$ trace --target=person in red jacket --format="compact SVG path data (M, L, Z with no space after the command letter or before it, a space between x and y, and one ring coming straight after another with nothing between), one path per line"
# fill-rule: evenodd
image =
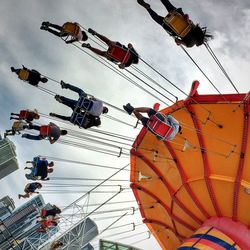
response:
M136 118L142 122L143 126L149 130L152 133L160 140L164 140L168 141L173 139L176 135L176 134L181 133L181 127L179 123L175 118L168 114L168 115L158 112L151 108L145 107L134 108L129 103L123 106L123 107L126 112L130 115L133 113L136 117ZM141 113L147 113L147 114L149 118L143 116Z
M32 140L37 140L48 139L52 145L54 143L59 139L60 136L65 135L67 134L67 130L62 130L55 124L51 122L47 125L43 125L41 126L30 124L29 125L27 129L32 129L37 130L40 132L39 135L34 135L28 134L26 133L21 136L24 138L26 138Z
M29 123L33 121L35 119L39 119L40 117L40 115L39 115L37 110L35 108L34 111L30 110L26 109L28 110L20 110L20 112L18 113L11 113L10 121L11 120L13 119L18 120L24 120ZM13 117L16 116L18 117Z
M91 34L96 36L108 45L108 50L103 51L93 47L88 43L83 43L82 46L89 49L93 52L100 56L102 56L113 62L118 63L119 68L123 68L128 67L133 64L138 64L139 60L139 56L138 54L133 47L133 46L130 42L127 47L123 45L118 42L112 41L106 37L89 28L88 30Z

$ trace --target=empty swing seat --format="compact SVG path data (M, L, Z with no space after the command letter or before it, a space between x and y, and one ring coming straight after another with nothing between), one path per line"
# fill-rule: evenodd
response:
M188 20L182 15L179 13L175 11L171 11L164 19L164 24L165 24L172 29L171 30L175 32L177 36L181 37L182 38L186 36L189 32L193 26L193 25L192 21Z

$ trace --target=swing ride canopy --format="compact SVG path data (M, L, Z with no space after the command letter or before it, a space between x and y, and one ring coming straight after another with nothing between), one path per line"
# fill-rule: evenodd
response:
M140 207L140 211L144 221L163 249L175 249L182 244L184 240L191 236L206 221L212 217L227 217L246 226L250 226L250 216L248 212L250 208L250 166L249 145L249 120L248 115L250 108L248 94L199 95L197 91L199 82L195 80L188 98L162 110L164 114L172 113L182 126L182 134L178 134L172 141L160 141L144 127L140 132L135 141L131 153L131 186Z

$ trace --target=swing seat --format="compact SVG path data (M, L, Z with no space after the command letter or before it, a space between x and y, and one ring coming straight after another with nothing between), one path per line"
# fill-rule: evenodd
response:
M24 80L22 81L27 81L29 76L29 72L27 70L21 69L18 75L19 79Z
M26 110L21 110L19 114L19 118L24 119L26 119L28 116L29 112Z
M152 115L154 116L151 116L147 124L147 128L152 132L161 140L167 140L167 138L171 135L174 130L173 127L170 126L157 117L157 115Z
M75 125L77 125L81 128L85 128L89 122L89 119L85 116L87 115L87 111L90 107L91 102L88 102L88 105L89 106L85 107L84 103L87 98L83 97L80 97L74 110L69 121ZM80 110L82 109L87 110L83 113L80 113L76 111Z
M44 137L49 137L51 130L50 126L46 125L42 125L40 128L40 135Z
M129 59L131 54L129 50L130 49L125 49L120 47L116 45L115 46L111 46L108 48L107 55L111 58L118 62L122 62L120 63L125 64L127 63Z
M63 24L62 28L62 32L65 33L66 33L72 36L76 36L78 35L80 31L80 27L76 24L71 22L65 22L67 23Z
M83 114L81 113L74 112L71 117L70 121L72 124L77 125L81 128L85 128L89 122L89 120L90 119L86 118L86 113Z
M22 121L15 121L12 126L13 129L16 130L20 130L24 124Z
M181 14L175 11L171 11L164 19L164 24L165 24L171 28L176 34L178 36L182 38L186 36L189 32L193 26L193 23L189 20L185 19Z

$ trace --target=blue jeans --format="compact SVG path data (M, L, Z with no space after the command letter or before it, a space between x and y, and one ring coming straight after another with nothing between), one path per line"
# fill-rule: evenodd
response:
M44 137L40 135L32 135L28 134L24 133L26 134L22 134L26 136L24 137L31 140L40 140L44 139ZM34 125L30 124L28 128L28 129L32 129L40 131L40 126L36 125Z
M75 107L78 101L79 100L75 100L67 98L63 96L60 96L60 98L62 102L62 104L63 104L69 107L70 107L73 111ZM87 97L87 94L81 89L73 85L69 84L66 83L65 86L66 89L69 89L74 92L78 93L79 97Z

